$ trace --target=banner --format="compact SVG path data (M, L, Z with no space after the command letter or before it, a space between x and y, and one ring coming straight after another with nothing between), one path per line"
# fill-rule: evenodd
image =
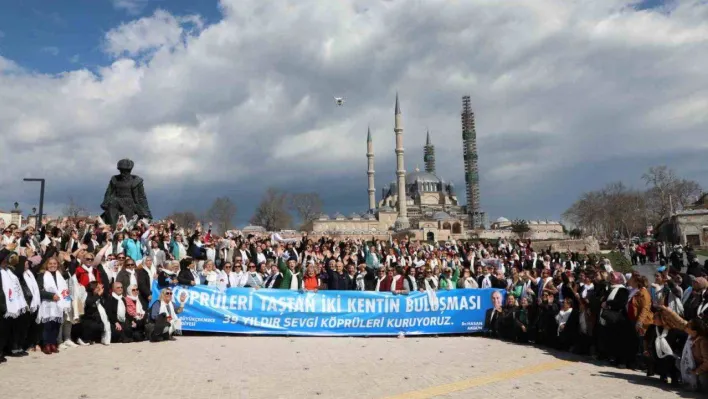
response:
M503 290L487 289L460 289L432 292L415 292L408 295L395 295L389 292L349 291L320 291L316 293L274 289L229 288L224 289L199 285L194 287L178 286L172 287L176 309L181 297L185 299L185 310L178 316L182 322L182 330L187 331L251 334L329 336L395 335L402 334L409 335L470 333L482 331L486 310L492 308L492 292L500 292L499 301L505 296ZM153 287L153 299L159 298L159 290L156 283Z

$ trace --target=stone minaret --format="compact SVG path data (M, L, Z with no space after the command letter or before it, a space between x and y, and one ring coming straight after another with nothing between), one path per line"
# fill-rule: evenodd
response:
M467 200L467 211L470 227L473 229L483 227L482 215L480 211L480 199L477 150L476 141L475 118L471 108L470 96L463 96L463 107L461 116L462 126L463 150L463 155L465 167L465 177Z
M431 143L429 131L427 133L426 144L424 148L424 153L425 171L429 173L435 174L435 147Z
M368 182L368 192L369 212L374 212L376 205L375 197L374 168L374 156L372 138L371 133L369 127L367 138L367 155L366 153L368 164L367 170Z
M407 215L407 211L405 179L406 172L404 165L403 129L402 123L401 121L402 117L399 104L398 93L396 93L395 114L395 123L394 128L396 143L395 153L397 157L397 168L396 172L397 176L398 204L398 216L394 226L398 230L406 229L410 227L409 221Z

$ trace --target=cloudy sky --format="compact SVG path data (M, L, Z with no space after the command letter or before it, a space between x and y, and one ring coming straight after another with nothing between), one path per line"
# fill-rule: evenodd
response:
M558 218L580 193L619 178L639 188L641 174L650 165L668 164L680 174L708 186L706 155L708 144L708 6L704 0L659 1L587 0L220 0L75 0L69 1L30 0L3 4L0 26L0 207L7 211L16 200L27 210L38 203L38 186L21 182L24 177L47 178L47 211L59 213L70 196L97 213L107 182L120 158L128 157L136 161L134 173L144 177L153 214L159 218L174 210L205 210L216 196L229 196L239 205L238 224L245 223L268 185L294 192L319 191L329 213L363 211L367 207L365 142L367 126L371 126L375 146L377 193L394 178L393 104L398 90L405 124L406 169L423 168L422 148L428 128L436 146L438 175L455 183L464 203L460 118L461 96L470 94L477 119L482 205L491 217ZM333 95L346 97L345 107L335 107Z

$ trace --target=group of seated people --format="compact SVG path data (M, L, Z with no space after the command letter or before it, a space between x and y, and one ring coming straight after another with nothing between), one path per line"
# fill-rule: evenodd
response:
M655 282L650 285L647 278L636 272L625 274L608 270L602 265L587 265L570 270L558 263L551 269L543 269L541 278L529 280L523 277L515 284L507 285L504 303L500 291L492 293L493 308L486 311L485 330L488 336L519 343L529 343L584 355L593 355L596 359L609 361L613 365L635 369L645 369L649 377L656 375L664 382L708 393L708 282L705 268L693 263L686 272L662 265L654 276ZM528 274L530 270L512 271L511 275Z
M94 264L96 255L82 249L73 256L50 248L44 257L36 256L31 248L25 248L22 256L16 252L17 243L10 243L0 250L0 335L1 363L7 362L6 356L19 357L27 356L29 351L40 351L48 355L59 353L61 349L98 343L103 344L137 342L145 340L156 342L175 339L173 335L181 333L178 314L182 312L186 296L177 301L180 306L175 306L170 288L163 288L156 300L140 295L135 270L124 273L126 278L109 279L103 266ZM129 259L125 262L124 271L135 267L135 260Z

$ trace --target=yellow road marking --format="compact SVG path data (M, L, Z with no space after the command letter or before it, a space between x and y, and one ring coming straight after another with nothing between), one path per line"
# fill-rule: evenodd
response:
M476 377L451 383L409 392L389 397L385 399L426 399L434 397L485 385L492 383L547 371L564 367L569 365L573 362L558 360L513 370L505 371L483 376Z

